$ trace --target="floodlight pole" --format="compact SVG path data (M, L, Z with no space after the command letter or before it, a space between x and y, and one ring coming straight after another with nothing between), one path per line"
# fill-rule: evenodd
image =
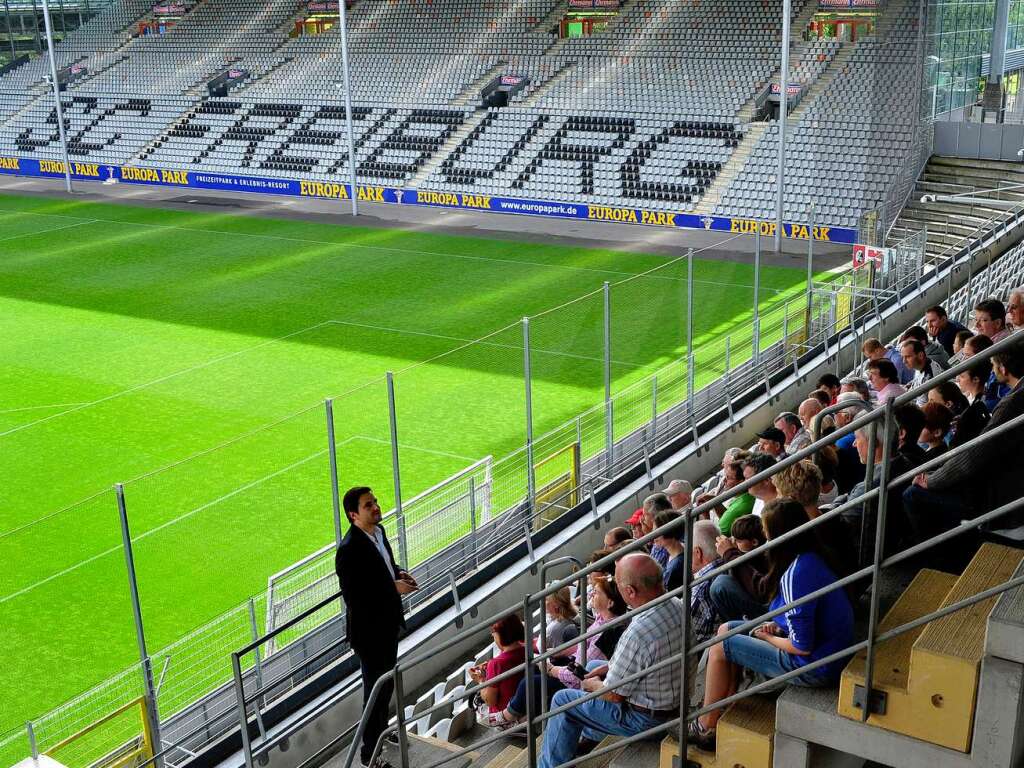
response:
M338 10L340 30L343 77L344 96L346 115L346 124L350 171L349 175L351 211L353 216L358 216L358 195L356 171L356 156L355 152L351 90L347 35L347 17L346 0L338 0Z
M51 22L48 4L48 0L42 0L43 12L47 44L50 75L55 103L55 107L63 162L66 190L69 194L73 192L67 143L55 58L55 45L53 40Z
M152 662L147 650L131 538L124 494L123 484L118 483L114 486L122 534L123 548L129 584L130 595L144 685L146 713L153 739L154 761L154 768L163 768L161 735Z
M328 397L325 401L326 424L328 443L328 451L333 515L336 544L340 545L342 540L341 508L337 456L333 410L333 399Z
M754 289L753 312L752 345L752 358L754 363L757 364L759 360L760 342L760 312L759 308L760 282L761 240L759 227L755 232L754 249Z
M523 317L522 323L524 362L525 409L526 432L527 487L529 511L531 518L534 513L535 505L535 471L533 453L533 426L532 403L532 380L530 346L530 317Z
M779 134L778 151L777 186L776 213L774 243L775 251L780 252L782 247L783 225L783 209L785 162L785 147L788 104L788 94L791 0L783 0L783 23L780 82Z

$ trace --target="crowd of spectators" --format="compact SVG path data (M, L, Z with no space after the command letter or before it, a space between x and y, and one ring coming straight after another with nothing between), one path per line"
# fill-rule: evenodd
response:
M1012 292L1009 307L992 298L977 303L973 332L952 321L941 306L928 308L924 325L908 329L893 347L871 338L862 344L864 363L846 378L824 375L795 412L781 412L749 448L730 448L723 457L718 475L696 491L687 480L673 480L661 491L650 495L623 526L610 530L592 563L657 530L645 552L623 555L613 567L592 575L585 606L596 626L655 600L656 607L638 614L608 643L603 632L588 641L585 666L576 651L548 665L550 706L558 707L606 685L608 692L552 718L544 739L541 766L554 766L587 751L607 734L629 736L679 715L680 668L663 662L679 652L683 612L688 610L692 644L724 636L708 649L703 698L707 713L689 723L689 737L702 748L713 748L720 710L711 707L736 692L745 671L770 678L791 672L790 685L834 686L846 660L799 671L853 643L853 617L863 583L836 589L784 612L748 633L732 633L741 623L800 599L855 572L864 560L857 542L874 542L875 501L856 501L884 476L903 479L887 489L885 551L890 553L925 540L1019 497L1024 463L1024 427L1005 431L997 439L958 448L1024 414L1024 341L990 356L985 350L1024 325L1024 289ZM717 498L894 398L929 382L953 364L972 362L955 380L939 383L893 410L894 433L886 446L880 422L854 430L719 504ZM516 680L484 698L487 724L503 728L519 721L525 712L525 680ZM572 639L573 605L562 595L547 606L549 645L565 644ZM522 653L499 632L495 671ZM840 505L844 511L770 547L764 546ZM690 605L661 596L685 586L689 553ZM684 517L696 506L704 512L691 524L688 542ZM951 568L950 547L935 550L944 569ZM961 560L972 551L962 543L956 548ZM1013 518L1000 527L1024 523Z

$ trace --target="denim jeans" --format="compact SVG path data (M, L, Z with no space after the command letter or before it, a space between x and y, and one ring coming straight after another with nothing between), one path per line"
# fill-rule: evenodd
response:
M753 619L767 612L767 606L760 603L746 591L740 582L729 573L722 573L713 580L710 589L710 598L719 616L726 621L739 620L744 618Z
M758 673L768 678L773 678L800 668L792 656L768 642L745 634L737 634L723 641L723 650L728 661ZM825 673L815 670L789 679L788 684L807 687L819 687L828 685L832 682ZM730 630L746 622L741 621L732 621L727 623Z
M540 768L552 768L576 757L579 740L581 736L598 742L607 735L632 736L664 722L640 713L625 704L614 703L598 698L589 701L549 719L543 742L543 748L539 763ZM565 689L556 694L552 701L552 708L560 707L586 695L583 690ZM654 737L662 738L664 734Z

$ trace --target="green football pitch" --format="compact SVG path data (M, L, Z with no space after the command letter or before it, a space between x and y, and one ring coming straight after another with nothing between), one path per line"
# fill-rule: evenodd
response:
M113 483L124 482L150 651L160 648L266 588L267 577L333 539L323 401L334 396L341 485L372 484L386 509L393 503L385 371L394 371L403 495L406 499L487 455L499 459L525 444L521 317L530 316L535 434L561 425L602 400L603 281L612 282L612 375L616 393L686 353L686 261L661 255L217 214L0 194L0 556L0 623L5 635L0 654L0 735L137 661ZM751 265L698 258L694 264L694 347L729 333L749 339L753 298ZM761 303L777 304L803 290L801 269L763 268ZM188 659L170 661L173 675Z

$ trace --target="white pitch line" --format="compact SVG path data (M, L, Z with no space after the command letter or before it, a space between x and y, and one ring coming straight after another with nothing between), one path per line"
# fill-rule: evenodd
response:
M29 406L5 409L0 409L0 414L4 414L21 412L33 410L40 410L76 406L85 404L90 401L80 401L82 402L62 403L43 405Z
M227 231L151 223L104 219L95 219L91 221L198 233L271 239L305 244L334 246L340 248L357 248L473 261L585 272L608 275L617 275L627 278L643 277L660 280L670 280L676 282L684 282L684 278L626 272L619 270L578 266L565 264L537 262L411 249L380 245L329 241L270 234ZM751 288L753 285L695 279L693 284L742 288ZM684 256L660 257L656 254L634 254L647 257L664 258L662 266L681 260ZM762 291L772 291L779 293L779 289L762 287ZM10 209L0 209L0 212L21 213ZM57 214L33 213L37 215L44 216ZM578 246L579 248L593 250L587 246Z
M92 219L81 221L63 226L42 230L27 232L0 238L0 242L4 242L19 238L46 234L50 233L99 222L99 220Z
M288 472L327 453L328 449L324 448L273 472L244 484L221 496L167 521L132 538L132 542L136 543L164 529L168 528L258 485ZM121 551L123 547L118 545L92 556L16 591L0 598L0 604L7 602L111 554ZM473 459L455 454L400 443L399 448L424 452L472 462ZM362 440L389 445L389 441L363 435L354 435L336 443L340 447L357 440Z
M476 344L514 350L522 352L522 345L508 344L486 341L487 336L482 339L472 339L421 331L415 331L403 329L349 321L333 320L332 323L381 331L412 335L454 341L469 345ZM603 362L603 358L575 354L541 349L531 345L530 354L541 354L598 362ZM636 364L612 359L611 363L630 368L638 368L643 367ZM418 365L424 362L430 362L442 358L451 352L445 352L413 365Z
M4 437L40 424L120 397L195 371L253 351L268 345L273 344L329 324L333 321L327 320L273 339L268 339L252 346L244 348L168 374L153 380L144 382L124 390L119 391L95 400L86 402L59 413L50 415L0 433L0 437Z

